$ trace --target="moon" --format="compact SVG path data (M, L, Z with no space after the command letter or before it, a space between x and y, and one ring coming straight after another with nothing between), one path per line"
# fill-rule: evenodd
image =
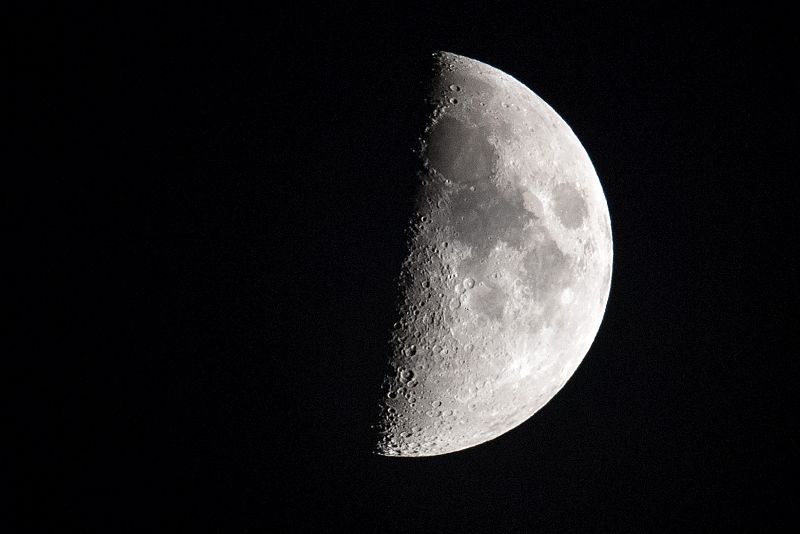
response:
M524 422L553 398L578 368L598 332L609 296L613 252L609 213L602 187L587 153L568 125L550 106L514 77L481 62L444 51L434 53L429 99L432 109L416 150L420 158L416 207L407 231L408 251L398 277L398 318L390 334L390 363L382 387L375 453L387 456L415 457L439 455L466 449L496 438Z

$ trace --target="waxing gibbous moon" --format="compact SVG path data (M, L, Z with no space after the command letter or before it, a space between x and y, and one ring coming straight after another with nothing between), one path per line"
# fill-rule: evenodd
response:
M521 424L552 399L579 366L597 334L609 295L612 267L612 239L607 202L590 159L572 130L551 107L516 79L484 63L451 53L435 53L429 97L433 109L417 147L421 162L415 213L408 232L408 253L400 270L398 319L392 330L390 369L383 383L376 453L389 456L432 456L461 450L491 440Z

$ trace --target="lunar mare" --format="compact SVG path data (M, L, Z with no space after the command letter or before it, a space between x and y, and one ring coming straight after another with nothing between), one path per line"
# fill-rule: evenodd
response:
M399 317L392 330L390 370L384 380L376 453L391 456L429 456L457 451L491 440L524 422L555 396L578 367L597 334L609 295L612 266L612 240L608 209L601 185L587 154L570 128L550 106L516 79L484 63L450 53L436 52L429 99L433 109L420 140L421 167L416 209L408 234L408 254L401 268Z

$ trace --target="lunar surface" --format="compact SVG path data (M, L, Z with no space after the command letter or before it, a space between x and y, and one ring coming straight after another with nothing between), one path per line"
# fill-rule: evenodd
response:
M391 361L383 384L376 453L389 456L431 456L457 451L494 439L522 423L553 398L579 366L597 334L608 300L612 268L612 240L608 208L598 177L583 146L563 119L546 103L516 79L484 63L449 53L435 53L429 96L432 111L418 145L420 164L417 206L408 230L408 252L399 276L398 318L391 333Z

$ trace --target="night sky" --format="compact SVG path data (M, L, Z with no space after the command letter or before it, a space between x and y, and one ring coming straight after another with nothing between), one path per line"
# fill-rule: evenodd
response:
M701 12L675 7L484 2L484 8L286 7L252 9L140 6L67 10L38 49L22 47L19 92L57 97L31 125L57 138L65 163L32 186L33 191L13 207L17 229L29 230L19 256L32 261L13 282L34 289L15 304L16 317L45 316L19 326L23 339L11 371L26 380L14 400L15 441L12 516L24 532L51 522L83 532L235 532L426 531L505 532L768 530L796 523L794 390L798 351L788 338L797 226L788 185L796 176L796 37L787 14L753 7ZM421 459L393 459L369 454L370 432L394 314L395 281L403 255L403 231L412 207L415 165L410 153L419 126L419 64L438 49L485 61L523 82L562 115L587 149L607 197L614 239L613 283L603 323L584 362L555 398L524 424L488 443L455 454ZM44 88L26 79L44 56L56 57L58 82ZM27 7L28 19L42 21L41 8Z

